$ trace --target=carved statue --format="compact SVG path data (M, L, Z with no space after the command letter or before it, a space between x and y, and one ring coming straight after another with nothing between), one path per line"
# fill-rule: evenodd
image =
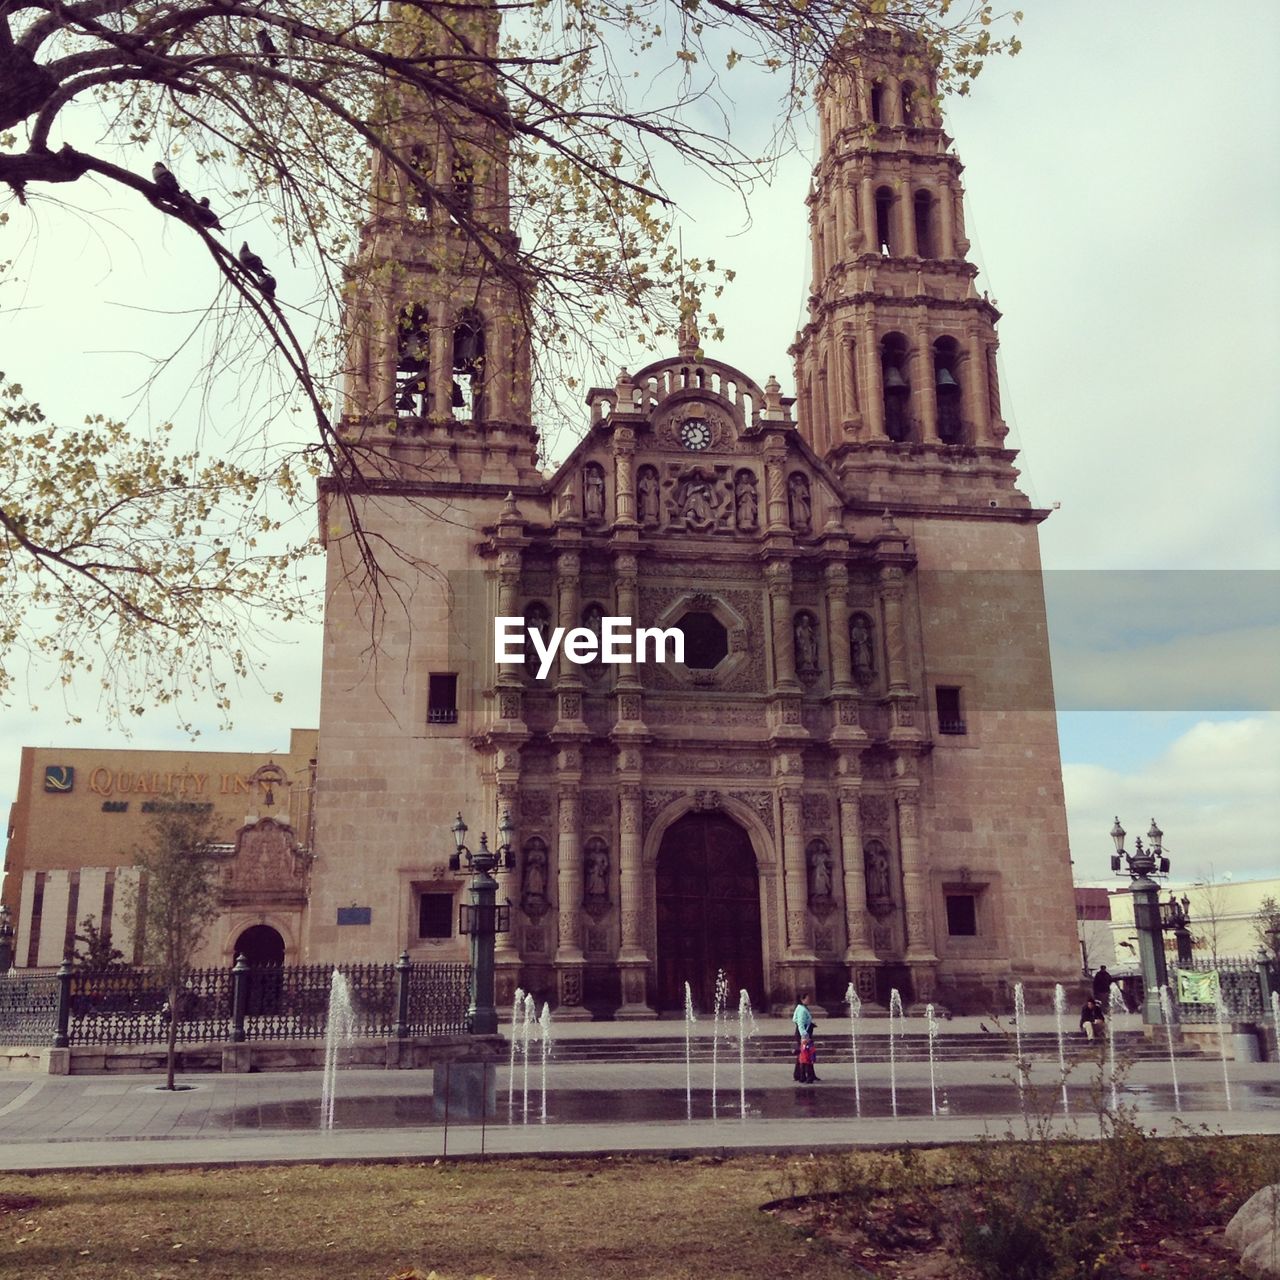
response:
M540 602L534 602L526 608L524 617L526 629L535 631L541 636L544 646L548 642L551 628L550 613L547 607ZM539 664L537 652L532 642L526 638L524 643L525 665L530 676L536 676Z
M864 872L868 902L888 902L892 899L889 857L888 852L882 842L873 839L866 844L864 851Z
M716 502L712 484L698 471L681 482L678 495L678 504L681 515L692 524L704 525L713 521L716 513Z
M599 521L604 519L605 509L605 486L603 470L597 464L589 464L584 470L584 516L589 521Z
M583 626L590 631L599 639L602 633L604 611L598 603L592 602L585 609L583 615ZM602 650L598 647L596 653L588 666L594 669L602 666Z
M828 847L825 841L818 839L810 842L808 851L809 887L809 901L829 901L832 895L833 879L833 861Z
M523 886L520 906L528 913L546 906L546 896L548 867L547 845L540 837L534 837L524 847Z
M646 525L655 524L659 521L660 491L658 476L653 467L645 466L640 469L637 485L638 506L641 523Z
M819 653L817 632L812 616L806 612L802 612L796 616L794 623L794 635L796 666L798 672L816 672L818 668Z
M748 531L757 528L758 500L754 474L747 470L738 471L735 481L736 523L739 530Z
M587 842L584 861L585 875L585 895L588 900L601 901L608 898L609 854L605 843L600 837L593 837Z
M808 532L812 524L812 511L810 489L807 477L801 473L797 472L791 475L788 482L788 505L791 528L798 532Z
M853 675L857 683L864 685L870 683L874 677L874 655L872 637L871 622L865 613L854 613L850 619L850 646Z

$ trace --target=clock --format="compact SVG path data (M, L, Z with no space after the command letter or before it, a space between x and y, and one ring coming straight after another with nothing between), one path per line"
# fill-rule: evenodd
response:
M682 423L679 430L679 439L685 448L692 451L705 450L712 442L712 433L710 427L705 420L697 418L689 418Z

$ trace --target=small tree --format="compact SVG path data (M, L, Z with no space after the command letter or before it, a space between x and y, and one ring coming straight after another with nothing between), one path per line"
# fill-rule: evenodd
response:
M190 805L172 804L157 808L150 820L148 842L139 849L138 864L146 887L145 908L138 925L143 937L143 955L166 991L169 1014L167 1030L167 1089L174 1089L178 1021L182 1011L180 1001L193 959L218 911L218 871L212 839L213 814Z
M1218 875L1214 865L1210 864L1201 881L1193 887L1197 890L1196 907L1203 930L1198 940L1209 949L1212 961L1216 964L1219 956L1220 937L1228 914L1226 884Z
M1252 918L1253 933L1260 949L1266 954L1269 965L1280 965L1280 904L1274 896L1269 895L1263 899L1259 909Z
M110 932L100 930L92 914L87 914L80 925L82 931L74 936L75 942L84 944L83 950L77 950L74 956L74 963L77 968L92 973L99 973L122 966L124 962L124 953L112 945Z

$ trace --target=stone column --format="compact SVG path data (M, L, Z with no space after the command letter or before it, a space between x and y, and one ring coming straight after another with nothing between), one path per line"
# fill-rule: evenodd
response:
M580 554L576 551L561 551L557 559L556 574L557 598L557 624L569 630L581 624L581 597ZM572 727L582 729L582 692L583 680L576 665L571 662L562 647L559 655L556 682L558 706L558 728Z
M861 778L851 777L839 786L838 794L840 833L847 935L846 962L852 969L876 962L876 956L870 945L869 924L867 914L865 875L860 819ZM859 978L855 972L851 975L856 987Z
M497 839L496 828L505 810L517 824L514 842L516 854L516 866L509 870L500 865L494 874L506 882L498 901L513 894L519 900L518 884L521 871L518 852L521 841L518 775L518 753L511 752L511 763L500 767L496 791L497 807L495 818L495 848ZM510 1009L519 980L520 953L515 934L510 930L496 935L495 954L495 998L500 1012L504 1007ZM521 912L514 904L510 913L513 925Z
M899 224L901 228L902 242L899 257L918 256L918 246L916 240L916 228L911 169L908 161L903 161L900 173L900 213ZM901 103L899 99L898 105L899 111Z
M633 551L615 553L613 562L616 593L617 616L628 618L635 622L638 605L638 559ZM641 683L636 673L634 660L630 659L615 666L615 688L640 689Z
M823 280L823 260L822 237L817 233L822 224L816 202L810 206L810 239L811 243L812 275L811 292L815 293L819 291Z
M768 449L765 454L765 491L767 514L767 532L790 532L788 514L785 465L787 456L785 447Z
M909 692L906 636L903 612L903 601L905 590L904 572L899 566L889 565L881 568L880 592L885 623L885 648L889 694Z
M452 380L452 332L453 316L446 306L441 306L433 317L438 322L431 328L429 382L431 398L430 411L431 417L438 420L448 420L455 414L451 404Z
M968 358L964 362L966 403L973 423L975 444L991 444L986 348L980 335L971 332L968 343Z
M949 179L943 178L940 182L938 205L941 243L941 255L944 260L951 260L956 256L955 247L954 199Z
M915 347L914 374L914 387L918 388L921 417L922 440L927 443L939 442L938 427L938 411L933 356L928 330L918 322L913 328L913 343Z
M635 782L624 782L620 788L620 843L619 847L621 918L621 945L618 961L621 970L622 1004L616 1015L619 1019L649 1019L657 1016L646 998L649 961L643 933L645 888L642 858L642 788Z
M830 562L824 568L828 623L828 647L833 693L852 693L853 689L848 629L848 594L849 574L847 565L842 562Z
M771 635L774 661L775 689L782 691L798 692L800 687L796 678L794 658L794 628L791 603L792 573L789 561L775 561L766 566L766 571L771 613Z
M636 501L634 471L634 431L629 427L616 427L613 434L614 446L615 490L615 523L629 525L636 524Z
M498 568L497 615L501 617L520 617L519 594L521 578L522 552L519 547L506 547L498 553ZM496 684L501 687L518 687L522 686L521 667L511 663L497 663L495 654ZM507 716L500 697L499 719L517 718Z
M836 250L833 256L836 262L843 262L849 250L849 236L848 219L845 204L846 192L841 182L837 179L832 182L832 200L835 218Z
M579 810L580 806L580 762L576 751L562 751L558 782L557 896L558 918L558 943L555 958L558 982L557 1018L584 1018L588 1016L582 1008L582 981L581 916L582 880Z
M1002 419L997 358L998 341L992 341L985 344L985 354L989 415L989 429L992 443L1000 445L1007 431Z
M875 202L875 185L871 176L862 176L859 185L861 205L864 253L878 254L876 209Z
M801 792L798 786L784 786L780 792L783 850L784 890L786 903L787 955L789 959L811 961L814 957L808 938L808 888L805 858Z
M869 438L875 441L882 441L885 437L885 414L882 370L879 347L874 332L869 329L863 342L863 367L865 371L865 411Z
M895 799L897 807L899 848L901 857L907 936L907 963L929 965L938 963L932 946L927 859L921 841L919 807L919 782L915 777L900 777L895 784ZM917 999L927 999L917 980ZM900 757L898 763L914 765L914 760L907 761Z

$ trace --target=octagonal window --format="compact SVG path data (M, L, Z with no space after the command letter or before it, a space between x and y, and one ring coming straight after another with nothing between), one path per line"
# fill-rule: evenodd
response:
M685 640L684 648L685 666L690 669L709 670L717 666L729 653L729 639L727 629L712 613L705 611L691 611L685 613L675 625L683 633Z

